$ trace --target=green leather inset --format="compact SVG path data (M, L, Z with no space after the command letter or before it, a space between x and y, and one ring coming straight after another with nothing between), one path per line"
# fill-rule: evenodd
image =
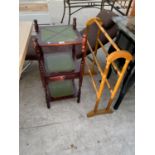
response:
M60 53L55 53L45 54L44 59L46 71L49 73L67 72L72 71L75 69L75 65L71 54L67 52L58 52Z
M54 26L50 27L46 27L42 29L41 30L41 40L44 42L48 42L55 43L69 41L73 41L77 39L77 36L72 27L73 26Z
M74 91L74 89L73 85L72 80L63 80L59 81L56 81L49 83L48 87L49 87L50 92L51 96L55 98L59 97L70 96L68 95L73 95Z

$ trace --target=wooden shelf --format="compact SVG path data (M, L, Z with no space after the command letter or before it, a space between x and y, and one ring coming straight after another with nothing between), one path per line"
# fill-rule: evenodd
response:
M65 99L68 95L68 97L72 97L76 96L76 90L74 82L74 80L62 80L58 81L50 82L48 85L51 95L51 97L55 99L63 97L61 98L65 97Z

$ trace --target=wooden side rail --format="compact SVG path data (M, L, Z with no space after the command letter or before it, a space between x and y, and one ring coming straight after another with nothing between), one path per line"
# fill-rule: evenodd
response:
M116 95L122 81L125 73L127 69L130 62L133 58L131 54L129 52L122 50L120 50L118 46L116 44L110 37L103 27L102 26L103 24L100 19L96 17L89 20L86 24L87 30L86 28L86 32L87 36L89 32L89 27L90 25L95 23L97 25L98 29L98 33L96 37L96 44L94 50L92 48L89 42L89 40L87 40L87 47L90 50L93 57L92 64L91 62L91 67L87 62L86 60L87 69L88 67L88 72L92 82L93 88L95 89L96 95L96 102L93 110L88 113L87 116L89 117L101 114L111 113L112 111L110 107ZM98 106L102 96L105 86L105 84L106 84L110 92L110 98L108 102L107 107L103 109L98 109ZM107 78L110 67L110 65L112 65L118 76L115 84L113 88ZM114 47L115 51L110 54L109 54L104 46L101 41L100 38L101 35L103 35L109 40L110 44ZM103 68L97 58L96 53L97 55L97 50L99 45L100 45L104 55L106 59L106 63L105 68ZM89 68L93 68L93 70L95 65L96 66L101 76L101 82L98 89L94 78L93 75L94 70L93 71ZM115 62L117 60L121 58L122 58L126 61L125 62L121 70L118 68Z

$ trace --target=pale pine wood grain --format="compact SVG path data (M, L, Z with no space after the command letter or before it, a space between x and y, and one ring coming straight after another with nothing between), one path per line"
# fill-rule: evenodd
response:
M27 11L25 12L29 11L28 12L43 11L48 11L48 4L46 3L20 3L19 6L19 11Z
M32 25L33 25L32 21L25 21L23 22L19 22L19 77L20 77L22 70L25 59L26 54L27 52L29 40L32 29Z

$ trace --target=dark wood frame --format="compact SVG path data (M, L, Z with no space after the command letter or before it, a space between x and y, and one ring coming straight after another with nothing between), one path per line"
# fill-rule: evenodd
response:
M38 58L39 65L40 75L45 92L47 107L50 108L50 101L58 100L77 96L77 101L79 104L81 95L81 89L83 78L84 67L86 52L86 39L87 41L86 34L85 36L84 34L82 39L80 35L81 41L81 42L76 41L72 42L69 43L69 42L62 44L57 43L51 44L53 43L49 44L45 45L46 44L40 45L39 40L38 38L40 37L39 32L39 28L40 28L37 23L38 22L34 22L35 26L35 30L38 34L36 39L35 37L33 40L33 45ZM58 47L59 46L70 46L68 45L72 45L72 53L73 59L75 63L76 69L73 71L67 72L51 73L47 73L45 67L44 58L44 54L43 47L47 47L54 46ZM69 96L60 97L56 98L51 97L48 86L48 83L54 81L62 80L66 80L69 79L73 81L75 79L79 79L79 88L77 94L74 86L74 94ZM76 60L76 56L75 45L81 43L82 45L82 57L81 62L78 63ZM73 25L73 29L76 30L76 19L74 19ZM49 52L53 52L52 50Z

